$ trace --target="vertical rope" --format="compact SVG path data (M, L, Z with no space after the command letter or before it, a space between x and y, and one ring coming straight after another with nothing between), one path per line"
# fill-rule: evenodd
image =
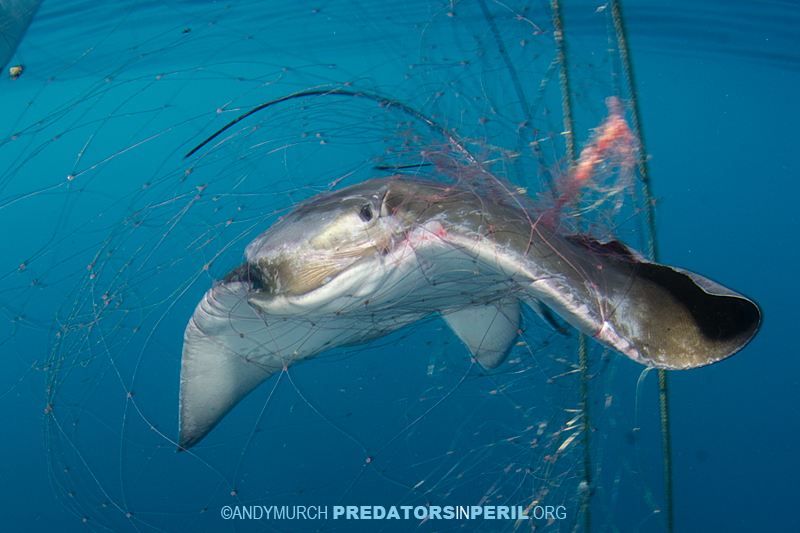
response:
M643 193L645 202L645 213L649 234L647 255L650 260L657 261L658 257L656 241L655 210L648 170L644 137L640 126L638 96L631 62L628 51L626 33L621 6L619 0L611 0L611 10L618 46L619 55L630 103L632 132L639 145L639 157L637 163L637 167L641 176Z
M586 489L583 493L582 511L584 520L584 532L589 533L591 529L591 508L590 504L592 491L591 447L590 434L589 397L588 384L589 380L588 367L588 349L586 335L579 333L579 344L580 389L582 416L582 426L584 449L584 481L586 485ZM571 168L576 160L570 86L569 82L567 57L561 15L561 8L558 0L551 0L551 7L553 19L554 31L561 92L564 129L563 134L565 138L568 164Z
M589 404L588 399L589 394L588 387L589 383L588 366L588 355L587 338L582 332L579 337L579 353L580 375L581 382L580 391L582 402L582 423L584 447L584 479L586 486L585 495L583 499L584 532L589 533L591 526L590 498L592 493L591 443L590 438L591 431L590 426Z
M669 422L669 410L667 376L667 372L660 369L658 374L659 380L659 400L661 411L662 446L664 461L665 491L666 497L666 512L667 532L672 533L674 529L674 522L673 491L671 469L671 436Z
M558 0L551 0L551 7L553 14L554 33L557 55L557 60L560 68L559 73L562 101L562 106L564 117L564 130L563 135L565 136L568 161L570 165L574 162L576 158L574 140L572 111L571 106L571 95L568 74L568 66L563 35L560 6Z
M642 181L642 187L645 203L645 212L649 234L648 243L648 256L650 260L658 261L658 251L656 241L656 234L654 205L647 165L646 152L643 135L640 125L638 100L633 70L628 52L626 33L622 11L619 0L611 0L611 10L626 87L630 99L632 131L639 144L639 151L640 155L637 165ZM669 420L669 409L668 376L665 370L660 369L658 373L659 379L659 399L661 415L662 447L665 490L667 532L672 533L674 529L673 483L671 467L671 436Z

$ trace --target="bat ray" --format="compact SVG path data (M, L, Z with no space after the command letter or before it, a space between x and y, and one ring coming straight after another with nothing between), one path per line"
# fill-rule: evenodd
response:
M235 405L273 374L332 348L365 344L437 312L487 370L503 363L520 330L520 303L525 303L546 316L549 308L586 335L644 365L666 369L688 369L715 363L741 350L758 331L761 318L758 306L749 299L693 272L648 262L619 242L601 243L580 237L564 236L545 223L536 220L510 196L505 200L490 200L463 186L391 177L376 179L314 198L298 206L247 246L245 263L235 268L205 294L186 327L181 367L180 404L180 449L187 449L202 440Z

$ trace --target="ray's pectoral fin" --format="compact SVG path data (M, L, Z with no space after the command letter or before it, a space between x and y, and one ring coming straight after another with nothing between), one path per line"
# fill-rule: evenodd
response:
M688 369L709 365L730 357L744 347L758 331L761 320L760 310L753 301L702 276L682 269L643 261L609 260L605 265L607 297L614 312L597 319L594 332L589 328L584 332L642 364L662 369Z
M702 276L679 268L647 263L639 263L631 290L635 301L642 302L637 306L628 306L615 321L625 322L631 344L642 356L646 364L659 368L676 369L695 368L715 363L735 354L749 342L760 328L761 312L753 301Z
M588 285L584 276L562 276L552 292L560 295L551 298L550 305L563 310L558 313L579 330L636 361L655 368L674 370L702 367L726 359L740 350L755 336L761 324L761 312L757 304L744 296L698 274L679 268L649 262L620 242L600 243L585 237L573 237L567 239L588 262L583 272L594 272L596 276ZM531 299L538 293L529 290Z
M455 310L441 312L443 318L451 329L468 348L478 362L486 369L493 369L500 365L506 358L518 335L520 319L520 304L516 298L510 297L502 301Z
M179 421L180 449L189 449L207 435L228 412L248 394L285 365L281 358L269 352L268 347L272 339L261 317L246 301L252 290L252 284L246 281L220 282L206 293L196 309L185 331L181 368Z

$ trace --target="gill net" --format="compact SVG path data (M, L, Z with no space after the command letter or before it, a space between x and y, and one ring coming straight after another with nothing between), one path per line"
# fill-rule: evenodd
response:
M50 487L75 522L97 531L169 531L212 528L276 531L663 531L659 424L655 400L635 393L640 367L589 341L584 366L578 361L579 335L526 311L521 334L506 363L494 371L483 371L436 315L365 346L333 350L275 376L247 398L196 449L176 455L179 372L183 329L202 293L240 261L246 244L306 198L376 177L395 174L467 183L483 196L511 194L529 210L551 218L567 233L579 232L600 240L617 238L642 251L650 248L635 137L610 131L629 120L628 94L615 81L619 71L610 13L584 4L565 9L576 158L587 163L578 172L568 156L553 13L547 6L510 2L406 3L401 7L368 2L332 2L320 6L259 4L115 4L91 9L77 1L64 10L44 4L17 54L26 59L23 76L3 84L8 118L0 130L0 221L11 233L1 265L5 369L0 385L6 400L35 385ZM498 506L563 509L565 514L522 520L470 519L224 521L219 512L226 506ZM203 144L215 131L267 102L272 102ZM585 406L591 445L587 461Z

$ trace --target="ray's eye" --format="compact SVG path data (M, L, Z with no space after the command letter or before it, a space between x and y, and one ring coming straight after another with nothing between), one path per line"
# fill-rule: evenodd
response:
M374 213L371 204L367 204L362 206L359 212L360 218L365 222L369 222L373 219Z

